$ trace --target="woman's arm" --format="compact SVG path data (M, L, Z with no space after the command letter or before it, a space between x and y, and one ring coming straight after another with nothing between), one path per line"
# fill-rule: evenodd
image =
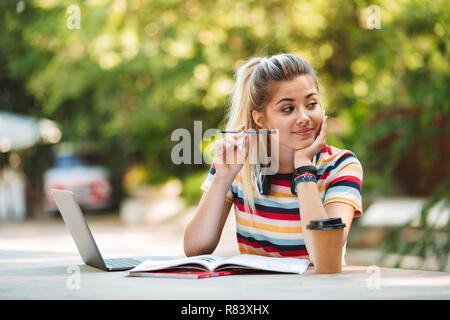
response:
M297 191L299 203L299 210L301 218L301 224L302 230L304 237L305 245L309 255L311 261L314 265L315 261L315 257L312 244L312 238L311 231L306 228L312 219L313 220L324 219L329 218L321 201L319 192L317 187L317 183L311 181L309 182L300 182L297 186Z
M216 141L215 146L214 153L215 173L207 192L202 195L196 214L185 230L184 239L184 251L187 256L206 254L212 253L215 249L219 241L227 218L231 207L231 203L225 201L228 192L237 174L241 169L248 155L249 145L249 141L247 133L243 132L228 138ZM238 129L243 130L246 126L242 126Z
M304 235L305 245L310 256L311 262L315 263L315 257L312 244L311 231L306 228L311 220L323 219L335 217L340 217L346 225L344 232L342 245L345 245L352 221L354 212L354 208L348 204L337 202L330 203L323 206L320 198L320 194L317 187L317 183L309 181L311 182L300 182L297 186L297 190L299 202L299 208L301 216L301 222L302 230Z
M354 207L346 203L342 202L333 202L325 205L324 207L327 214L329 218L340 217L345 225L343 237L343 246L346 243L354 215L355 209Z
M206 254L211 254L216 248L231 207L231 203L225 201L228 190L231 185L233 180L227 180L219 176L214 176L208 191L204 193L200 201L196 214L186 228L184 236L184 249L186 256Z
M316 182L309 181L297 183L297 191L299 202L299 209L301 217L301 225L304 236L305 244L311 260L314 264L315 258L312 244L311 231L306 228L310 221L335 217L340 217L346 225L343 238L342 245L346 243L347 238L351 225L355 210L351 205L340 202L333 202L329 203L324 206L321 200L319 191ZM294 155L295 167L297 168L301 166L311 165L313 156L323 148L326 144L326 117L324 117L319 134L312 145L304 149L297 150Z

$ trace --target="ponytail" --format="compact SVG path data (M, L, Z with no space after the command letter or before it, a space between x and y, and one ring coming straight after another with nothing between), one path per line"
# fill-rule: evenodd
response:
M312 67L304 60L296 56L288 54L279 54L269 58L263 57L255 57L248 60L244 65L240 67L236 73L236 79L231 99L231 103L227 111L226 122L226 129L235 129L242 125L249 129L259 129L259 127L254 121L252 115L253 111L263 112L266 104L270 100L270 96L268 88L271 83L284 80L290 80L300 75L311 75L319 88L318 80ZM242 186L244 194L244 205L246 210L251 209L249 212L255 212L254 198L255 184L253 172L260 170L260 162L258 158L259 135L250 135L250 140L248 157L241 170L240 175L242 179Z

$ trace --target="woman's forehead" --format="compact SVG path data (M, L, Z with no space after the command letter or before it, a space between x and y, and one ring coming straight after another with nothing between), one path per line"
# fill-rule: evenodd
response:
M316 83L312 77L308 75L302 75L290 80L286 80L277 82L273 87L272 96L270 103L275 103L281 99L285 98L304 99L309 93L314 92L318 95Z

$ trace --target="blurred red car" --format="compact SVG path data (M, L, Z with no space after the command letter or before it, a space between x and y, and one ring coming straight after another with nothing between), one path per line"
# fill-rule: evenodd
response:
M72 155L62 155L56 157L54 167L46 171L44 175L45 203L45 207L47 211L57 211L56 204L50 192L51 189L58 189L69 190L73 192L77 201L82 208L90 210L97 209L104 209L110 207L111 203L111 185L108 172L105 168L98 166L88 166L79 158Z

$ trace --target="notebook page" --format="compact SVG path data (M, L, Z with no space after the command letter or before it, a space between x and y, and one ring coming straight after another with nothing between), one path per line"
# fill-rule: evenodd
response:
M261 256L255 255L245 254L241 254L227 259L220 264L224 266L230 264L235 265L268 271L295 273L302 274L306 270L310 263L307 259L289 258L281 258ZM218 270L222 269L218 266Z
M146 260L134 268L129 271L132 272L149 271L160 270L175 267L186 265L190 265L194 263L199 264L203 266L205 270L210 270L212 271L215 263L219 263L225 259L219 256L213 255L199 255L201 256L196 256L178 259L162 260Z

